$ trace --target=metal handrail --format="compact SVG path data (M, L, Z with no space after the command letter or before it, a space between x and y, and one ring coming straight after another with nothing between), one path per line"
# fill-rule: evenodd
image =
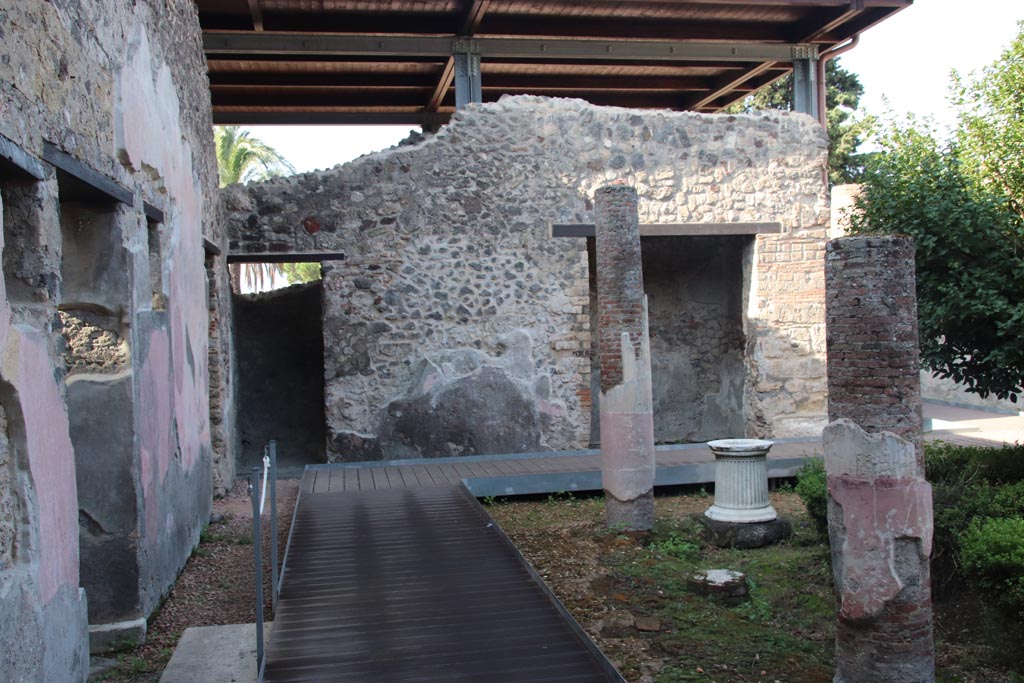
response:
M272 608L276 616L280 585L278 550L278 511L276 491L277 469L277 455L276 440L271 440L265 447L264 452L263 483L260 482L261 467L255 467L251 469L248 488L251 499L253 515L253 528L256 628L256 646L258 677L258 683L262 683L266 661L264 647L264 607L262 549L262 518L264 499L263 494L269 486L270 509L271 585Z

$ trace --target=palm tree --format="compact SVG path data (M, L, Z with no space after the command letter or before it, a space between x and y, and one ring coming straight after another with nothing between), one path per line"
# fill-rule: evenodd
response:
M295 167L275 149L258 138L252 136L250 131L237 126L214 126L214 133L220 183L221 188L236 183L243 183L295 172ZM232 265L230 269L233 290L240 292L243 271L248 285L261 289L265 281L272 280L275 274L284 275L280 264L254 264Z
M276 150L258 138L252 136L250 131L237 126L214 126L214 133L221 187L236 183L245 183L255 180L261 180L286 173L295 173L295 167Z

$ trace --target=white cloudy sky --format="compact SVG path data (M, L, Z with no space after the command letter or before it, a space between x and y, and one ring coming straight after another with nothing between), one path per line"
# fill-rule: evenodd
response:
M950 71L954 69L966 74L979 69L995 60L1016 34L1018 21L1024 20L1024 0L916 0L914 5L863 34L859 46L841 58L841 65L859 75L866 90L862 105L869 113L882 114L889 108L898 113L907 112L933 116L942 124L952 120L946 102ZM369 152L388 147L404 137L411 128L407 126L251 126L254 134L276 148L301 171L330 167Z

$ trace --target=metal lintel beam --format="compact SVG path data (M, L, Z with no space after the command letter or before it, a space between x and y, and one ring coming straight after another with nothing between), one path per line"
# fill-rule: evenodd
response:
M148 221L159 224L160 223L164 223L165 217L163 210L157 206L145 200L143 202L143 211Z
M43 181L47 176L46 169L42 162L13 142L0 135L0 178L11 176L20 177L26 180Z
M639 224L640 237L679 236L716 236L739 235L774 234L783 232L781 222L738 222L734 223L692 223L670 224ZM551 237L595 237L595 226L591 224L551 224Z
M553 61L592 60L662 61L789 62L817 50L816 46L800 44L762 44L689 41L652 41L500 38L479 38L465 39L429 36L393 36L262 33L244 32L204 32L203 39L205 53L212 56L257 54L330 56L335 57L369 56L449 58L454 52L471 52L489 60L526 58Z
M262 253L229 253L226 258L227 263L300 263L334 261L343 261L347 259L347 254L339 252L266 252Z
M89 167L49 142L44 142L43 159L57 168L58 186L62 201L84 201L117 202L128 205L134 204L134 196L132 192L112 179Z

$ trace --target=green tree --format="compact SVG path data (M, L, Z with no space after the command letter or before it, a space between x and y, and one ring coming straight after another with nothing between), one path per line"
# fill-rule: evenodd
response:
M1024 107L1024 22L1020 22L1020 32L1000 57L976 78L964 78L953 72L952 101L957 108L959 124L957 135L967 172L977 181L997 187L1005 195L1011 206L1019 214L1024 215Z
M258 138L252 136L250 131L238 126L214 126L214 133L220 183L221 188L236 183L245 183L287 173L295 173L295 168L278 151Z
M313 282L322 278L321 269L321 264L318 262L308 262L304 263L288 263L282 264L282 270L290 284Z
M214 126L214 133L220 188L236 183L260 180L285 173L295 173L295 168L279 152L258 138L252 136L251 132L238 126ZM275 274L283 274L280 264L253 263L238 265L232 264L229 268L233 290L240 292L243 278L250 287L261 288L265 282L272 281Z
M837 58L826 63L826 117L829 140L829 180L832 185L857 181L864 166L864 155L857 154L857 148L874 124L874 118L868 115L857 116L860 99L863 94L863 87L857 75L841 67ZM765 109L792 110L792 76L791 74L760 90L728 109L733 113L747 113Z
M1024 23L1020 34L998 61L974 78L964 79L954 75L952 93L958 108L958 125L948 141L942 141L931 124L915 118L888 122L879 139L880 152L868 160L863 177L863 191L851 218L854 232L903 233L915 237L919 328L922 362L938 376L960 380L974 393L1016 401L1024 383L1024 217L1020 211L1024 188L1024 66Z

